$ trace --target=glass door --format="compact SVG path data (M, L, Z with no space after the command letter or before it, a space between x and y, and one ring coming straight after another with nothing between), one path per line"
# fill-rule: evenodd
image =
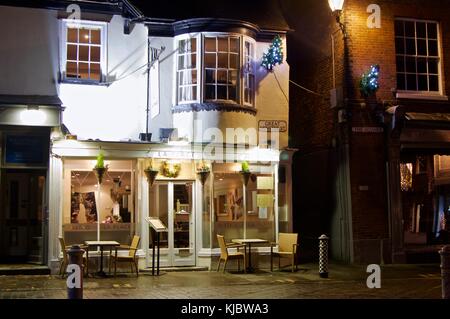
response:
M149 215L160 219L168 228L168 232L160 233L160 265L164 267L177 266L191 266L195 265L194 206L194 182L157 182L151 187L150 192ZM148 266L152 264L152 243L151 232L149 232Z

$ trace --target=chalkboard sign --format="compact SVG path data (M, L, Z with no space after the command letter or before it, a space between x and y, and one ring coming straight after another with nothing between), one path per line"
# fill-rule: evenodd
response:
M49 147L49 137L41 135L7 135L5 139L5 164L35 164L46 165L48 157Z

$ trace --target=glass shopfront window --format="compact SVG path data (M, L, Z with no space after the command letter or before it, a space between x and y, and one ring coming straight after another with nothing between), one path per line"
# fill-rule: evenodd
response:
M100 185L92 169L94 161L90 160L65 160L64 165L64 184L63 217L62 233L67 245L81 244L88 240L114 240L122 244L129 244L135 232L134 178L133 167L133 161L107 161L109 168Z
M213 228L213 247L217 249L218 245L216 238L217 234L223 235L227 241L240 238L256 238L265 239L269 241L274 241L275 237L274 188L274 178L272 173L270 167L256 170L252 170L252 174L246 188L245 205L244 204L244 188L242 179L240 173L236 171L236 165L230 164L219 164L214 171L213 190L213 213L214 219Z

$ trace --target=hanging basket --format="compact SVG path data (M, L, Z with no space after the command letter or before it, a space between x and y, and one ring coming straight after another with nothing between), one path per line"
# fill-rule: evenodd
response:
M144 172L147 178L147 180L150 186L152 186L159 172L158 170L149 169L145 169Z
M201 183L203 187L205 183L209 176L210 172L211 171L201 171L197 172L197 173L201 182Z
M248 183L251 176L251 172L242 171L240 172L242 180L242 181L245 186L247 186Z
M97 178L99 184L101 184L104 176L108 169L107 167L101 167L103 168L95 167L93 170Z

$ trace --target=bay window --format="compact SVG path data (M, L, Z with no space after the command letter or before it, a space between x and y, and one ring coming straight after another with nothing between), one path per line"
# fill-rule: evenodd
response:
M182 36L177 39L177 104L202 102L241 104L254 107L255 81L254 62L255 42L249 38L240 35L232 34L203 33L199 36Z

